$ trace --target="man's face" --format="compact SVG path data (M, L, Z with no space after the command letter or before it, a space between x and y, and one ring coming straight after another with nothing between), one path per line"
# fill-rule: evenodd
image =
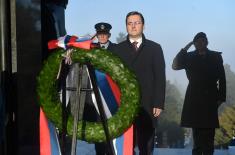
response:
M132 15L127 18L126 28L130 38L137 38L141 37L143 32L144 26L144 25L141 20L141 17L138 15Z
M102 44L104 44L108 42L110 35L111 34L103 33L99 33L101 34L97 34L98 42Z
M194 43L195 48L198 50L203 50L207 48L207 43L208 45L207 40L206 38L198 38Z

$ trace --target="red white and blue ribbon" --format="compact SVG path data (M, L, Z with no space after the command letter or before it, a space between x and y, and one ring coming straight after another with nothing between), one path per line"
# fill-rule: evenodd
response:
M54 126L51 122L49 122L44 113L42 109L40 107L40 128L39 132L40 142L40 155L61 155L60 146L59 144L56 130Z
M66 35L62 37L60 37L56 40L52 40L48 42L48 49L54 49L59 48L68 49L70 47L76 47L84 49L88 49L88 50L92 48L93 47L92 45L92 41L93 43L92 37L89 36L81 37Z
M95 73L96 73L97 83L103 99L103 106L107 117L111 117L118 109L118 108L120 105L120 91L118 87L114 81L106 74L102 72L96 70ZM133 145L134 147L133 138L133 124L124 134L117 138L113 140L114 147L116 155L133 155Z

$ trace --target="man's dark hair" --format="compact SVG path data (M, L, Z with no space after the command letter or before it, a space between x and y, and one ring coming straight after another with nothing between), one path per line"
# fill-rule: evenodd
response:
M139 15L141 18L142 23L144 24L145 20L144 22L144 17L143 16L140 12L136 11L131 11L133 12L129 12L126 16L126 23L127 25L127 20L129 16L134 15Z

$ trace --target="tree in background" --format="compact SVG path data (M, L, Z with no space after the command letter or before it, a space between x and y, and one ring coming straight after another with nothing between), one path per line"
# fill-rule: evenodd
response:
M234 135L235 129L235 116L234 118L235 110L235 98L234 94L235 90L235 73L231 70L229 65L226 64L224 67L225 67L226 79L227 85L226 83L227 89L227 94L226 103L223 104L219 109L219 116L220 124L221 128L216 131L215 140L215 145L221 147L221 146L227 148L227 145L228 147L230 141Z
M158 128L157 129L157 138L158 146L161 147L183 147L184 143L184 136L185 132L183 128L181 128L179 124L180 120L181 112L182 108L183 100L179 91L175 85L170 83L170 81L166 81L166 93L165 108L161 115L160 115Z
M228 148L226 147L230 144L229 143L234 135L235 127L235 120L234 116L235 112L235 105L231 105L233 106L227 106L221 114L219 118L221 128L216 131L215 144L224 147Z
M126 34L122 32L121 31L118 35L117 39L116 37L116 42L119 43L125 40L126 40Z
M220 110L220 113L223 112L224 108L228 106L234 105L235 103L235 97L234 93L235 89L235 73L233 72L228 64L226 64L224 65L226 77L226 90L227 88L226 102L227 103L223 104L222 105L219 110Z

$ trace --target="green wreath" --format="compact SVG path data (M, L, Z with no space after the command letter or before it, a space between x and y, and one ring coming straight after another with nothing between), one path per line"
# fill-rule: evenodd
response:
M73 48L73 52L71 58L73 62L78 62L83 64L88 62L92 64L94 68L104 72L110 75L113 80L117 83L120 89L121 93L121 104L117 112L110 118L107 121L109 132L111 138L115 138L121 135L125 130L129 128L133 121L139 110L139 100L140 96L138 83L135 76L122 62L119 58L111 53L101 49L96 49L86 50L78 48ZM62 115L62 108L61 104L57 90L57 84L56 79L60 64L63 57L64 50L61 49L51 54L45 63L37 79L38 84L37 87L37 92L39 96L39 102L49 120L53 122L60 131L62 128L61 113ZM79 121L78 126L77 135L78 139L84 139L89 142L101 142L106 140L104 131L101 122L91 122ZM73 119L70 114L68 119L67 130L69 135L72 135L73 125Z

